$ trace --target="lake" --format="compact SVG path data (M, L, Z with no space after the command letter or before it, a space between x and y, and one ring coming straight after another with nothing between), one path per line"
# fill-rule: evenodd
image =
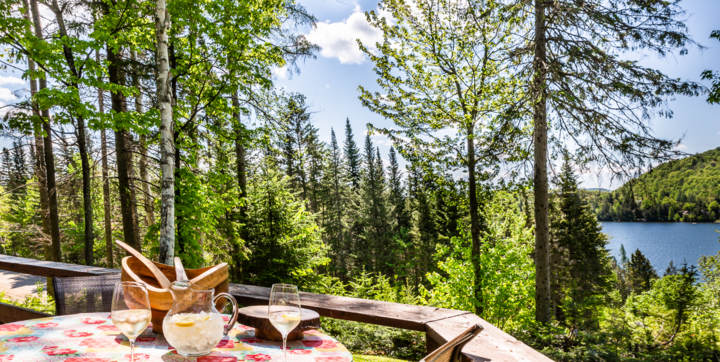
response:
M693 224L689 223L661 223L639 222L601 222L602 231L609 236L608 248L613 256L620 260L620 245L624 245L628 259L635 250L639 249L648 258L659 275L662 276L671 260L679 268L685 260L689 264L698 265L698 259L704 255L714 255L720 251L719 233L715 231L720 229L720 224L702 223Z

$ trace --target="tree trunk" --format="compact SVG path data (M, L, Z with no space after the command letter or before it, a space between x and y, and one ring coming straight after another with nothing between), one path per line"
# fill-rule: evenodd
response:
M174 180L175 153L172 105L172 99L169 88L170 74L168 48L168 33L170 25L170 19L165 0L156 0L155 24L157 49L156 53L157 75L156 81L158 104L161 120L160 130L161 174L161 222L159 244L159 258L162 263L173 264L175 240L175 228L174 224L175 212L174 205L175 201Z
M48 196L46 182L44 159L44 152L41 122L33 121L34 144L35 150L34 173L37 180L40 199L40 214L42 222L42 230L45 235L50 235L48 204ZM36 102L33 100L37 92L37 83L34 78L30 78L29 81L32 100L31 104L33 115L37 120L41 120L41 113ZM32 24L28 1L24 0L25 18L28 23ZM32 75L35 71L35 62L28 56L28 69Z
M93 219L90 167L88 156L87 143L87 138L84 119L81 115L77 115L76 120L78 149L81 157L82 187L83 199L84 231L84 257L86 265L90 265L94 264L93 251L94 240ZM63 38L68 36L61 8L58 5L57 0L52 0L52 10L55 15L58 26L58 31ZM67 45L63 45L63 54L70 70L73 73L74 79L80 78L80 75L75 65L74 55L71 48ZM76 90L79 101L79 87L76 81L71 79L70 85Z
M48 213L49 229L51 238L50 257L51 261L61 261L61 254L59 224L58 208L56 188L54 156L52 144L51 133L50 115L47 109L41 110L42 116L43 142L43 146L46 176L46 186L48 198ZM35 35L39 38L43 38L42 31L42 26L40 22L40 16L37 4L37 0L30 0L30 6L32 14ZM38 81L40 91L47 88L47 80L42 76Z
M131 131L127 131L127 146L130 156L129 158L128 181L130 193L130 198L132 211L135 216L135 221L133 225L134 229L134 233L139 240L141 240L140 235L138 209L136 181L138 179L134 162L133 155L138 152L139 143L135 141L135 139ZM139 83L138 76L135 69L131 69L132 77L133 87L138 89L138 93L134 98L134 102L135 110L138 114L142 113L142 97L139 91ZM130 52L131 60L134 64L136 60L135 51L131 49Z
M247 172L246 153L244 135L241 120L239 98L236 92L231 95L232 104L234 109L233 114L233 122L232 124L235 135L235 145L236 169L239 191L239 195L241 202L238 215L238 222L242 225L239 233L240 237L243 241L247 241L247 207L246 203L247 189ZM234 272L236 278L241 278L241 267L240 263L236 263ZM241 252L239 243L233 243L233 254L239 256Z
M145 213L145 221L146 227L149 227L155 223L154 214L153 199L151 194L147 172L147 166L148 162L147 153L147 136L143 134L140 134L138 143L140 156L139 163L139 171L140 181L142 185L143 201L143 205ZM133 74L133 87L137 89L138 93L135 97L135 111L142 114L142 95L140 91L140 85L139 76L135 71ZM131 58L134 62L136 59L136 55L133 50L131 53Z
M132 156L128 144L128 132L120 127L115 133L115 144L119 194L121 209L124 239L126 243L140 251L141 247L136 230L136 226L137 220L132 203L132 197L130 187L130 172ZM108 71L110 83L120 85L124 83L119 56L115 52L109 44L106 49L107 53L107 59L109 63ZM126 112L126 100L124 95L118 91L113 91L111 94L111 100L112 108L115 113L122 113Z
M247 174L246 169L246 151L244 145L244 138L240 116L239 107L240 107L238 95L236 93L232 95L232 104L235 110L233 115L234 121L233 125L235 133L235 142L236 164L238 183L241 199L246 197Z
M471 251L471 262L473 267L473 271L475 279L474 286L474 297L476 301L475 312L477 315L482 316L483 312L482 277L482 272L480 262L480 231L481 233L479 210L477 197L476 178L476 169L475 171L476 161L473 134L473 129L470 128L467 139L468 165L468 190L471 225L471 236L472 240Z
M101 131L101 160L103 187L104 228L104 235L106 247L106 253L107 263L110 268L114 266L113 257L111 209L108 163L107 142L106 130L103 128ZM98 110L100 114L104 114L104 96L102 88L98 88ZM99 51L96 51L96 62L101 62Z
M148 162L147 151L148 153L147 144L147 136L141 134L139 140L140 151L139 172L144 196L143 200L144 202L145 218L146 226L149 227L154 224L155 224L153 198L150 188L150 182L148 178L147 168Z
M536 293L535 297L536 307L536 320L543 323L551 321L552 312L550 278L548 201L547 148L547 123L546 104L547 92L545 83L546 79L546 50L545 27L545 0L535 0L535 43L533 65L533 110L534 132L533 136L534 148L534 205L535 227L535 241Z
M85 240L84 247L84 255L86 265L94 265L93 251L94 241L92 198L91 193L91 180L89 159L86 141L87 137L85 133L85 125L83 117L77 117L77 128L78 146L81 159L83 199L84 223L84 236Z

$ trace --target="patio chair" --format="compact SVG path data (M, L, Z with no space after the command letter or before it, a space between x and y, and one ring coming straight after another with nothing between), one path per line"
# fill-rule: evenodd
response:
M62 315L79 313L102 312L110 312L115 284L120 281L120 273L112 273L94 276L72 277L53 277L52 281L54 289L54 297L56 308L56 315Z
M461 351L464 345L467 343L480 333L483 329L482 325L476 324L466 330L433 351L422 359L419 362L457 362L461 361Z

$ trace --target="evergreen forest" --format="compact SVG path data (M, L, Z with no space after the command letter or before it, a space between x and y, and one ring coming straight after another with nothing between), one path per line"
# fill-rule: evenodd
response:
M625 57L635 51L682 57L696 42L688 36L681 2L661 0L516 1L384 0L365 17L383 35L377 44L358 44L372 65L377 78L359 86L356 95L364 107L391 123L352 128L353 113L334 121L330 134L321 134L308 96L275 85L273 70L284 66L297 71L320 50L302 34L319 21L296 0L0 0L0 71L23 79L14 103L0 106L0 254L115 268L125 253L112 242L120 239L154 260L170 264L176 255L188 269L229 262L232 282L265 286L278 282L294 283L305 291L471 311L555 360L720 361L720 253L706 256L700 263L655 270L639 249L611 258L598 220L713 221L720 219L720 148L683 159L675 141L654 136L648 119L673 116L666 100L678 96L701 97L718 104L720 74L714 63L694 79L679 79ZM416 361L425 354L424 334L327 318L322 327L354 352ZM579 188L578 173L591 163L627 176L637 169L663 163L612 193L590 193ZM52 303L29 299L25 306L48 309ZM380 137L392 144L387 152L376 142Z

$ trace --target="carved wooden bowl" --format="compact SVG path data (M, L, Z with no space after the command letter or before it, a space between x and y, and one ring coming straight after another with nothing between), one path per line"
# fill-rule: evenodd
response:
M161 288L156 279L148 268L134 256L127 256L122 259L121 281L133 281L146 284L149 296L151 306L153 331L157 333L162 333L162 322L173 302L172 296L168 290ZM197 269L186 269L186 273L191 284L200 289L207 289L214 288L216 293L227 292L229 288L228 275L228 263L222 263L217 265L209 267ZM175 267L164 264L153 262L168 279L172 282L176 279ZM219 311L221 306L217 305Z

